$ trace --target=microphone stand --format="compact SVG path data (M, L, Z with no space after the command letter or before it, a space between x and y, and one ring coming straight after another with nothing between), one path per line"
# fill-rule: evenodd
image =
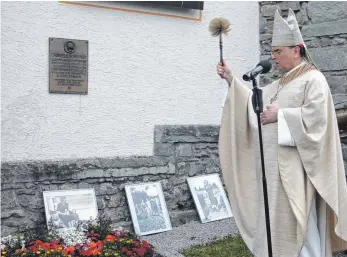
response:
M258 88L257 83L257 82L253 76L251 74L251 78L253 86L253 90L252 101L254 112L255 112L257 116L258 126L259 137L260 147L261 161L262 169L262 180L263 184L264 204L265 209L266 227L267 233L268 253L268 257L272 257L272 247L271 238L270 223L269 210L268 201L267 184L265 172L264 158L263 149L262 133L260 119L260 115L262 111L263 113L263 107L262 90Z

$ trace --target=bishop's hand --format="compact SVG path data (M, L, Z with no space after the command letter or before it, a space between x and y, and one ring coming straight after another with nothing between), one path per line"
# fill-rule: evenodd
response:
M229 67L226 63L224 59L223 62L224 63L218 63L217 68L217 73L219 76L227 81L230 87L231 81L231 71Z
M261 113L260 118L262 126L263 125L271 123L277 122L277 113L279 108L275 105L267 105L265 110Z

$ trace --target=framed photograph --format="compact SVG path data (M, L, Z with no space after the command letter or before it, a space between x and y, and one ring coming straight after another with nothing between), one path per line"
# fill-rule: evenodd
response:
M172 228L167 208L163 194L162 188L160 182L156 182L154 183L149 183L129 185L125 187L126 194L129 207L135 232L138 235L146 235L172 230Z
M199 215L202 223L205 223L223 219L232 217L233 216L228 199L227 198L222 184L220 178L218 174L210 174L212 175L207 175L188 178L188 184Z
M97 218L97 213L98 215L95 193L94 189L81 189L77 190L66 190L48 191L44 191L43 194L47 226L49 226L49 222L51 219L53 227L60 231L74 229L78 221L83 220L88 220Z

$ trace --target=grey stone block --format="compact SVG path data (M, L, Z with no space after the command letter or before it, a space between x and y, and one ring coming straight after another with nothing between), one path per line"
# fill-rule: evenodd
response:
M110 207L117 207L124 206L125 202L125 197L124 195L119 193L119 194L114 195L110 196L110 200L108 202L107 206Z
M117 187L118 186L113 185L110 183L104 183L96 187L95 185L94 187L96 196L97 195L111 195L115 194L119 191Z
M85 178L98 178L103 177L105 176L104 171L105 170L99 169L94 169L90 170L91 169L87 170L86 170L85 174Z
M332 44L332 40L328 37L323 37L325 38L321 38L320 41L322 47L331 46Z
M325 50L319 49L310 49L309 51L312 55L312 57L315 62L320 70L325 71L336 71L343 70L347 69L347 47L327 47L323 49Z
M320 39L316 38L311 38L306 40L305 39L305 43L308 48L316 48L321 46L321 44Z
M340 34L347 33L347 19L342 19L337 21L331 22L326 22L318 24L307 25L303 26L302 30L302 34L304 38L305 39L309 37L325 36L336 35Z
M186 211L171 211L170 214L170 218L172 226L175 227L185 224L191 221L199 221L199 219L197 211L193 210L190 210Z
M131 156L133 157L121 158L99 158L99 160L101 164L104 169L115 168L136 168L147 167L160 166L167 165L171 160L172 162L172 158L163 156Z
M16 194L19 195L25 194L26 195L34 195L36 194L36 190L30 189L18 189L20 190L16 190Z
M211 125L201 126L196 125L182 126L176 126L165 126L165 128L161 128L161 132L162 134L160 138L160 143L184 143L205 142L214 142L218 141L219 131L216 126Z
M15 191L13 190L2 190L1 193L1 210L9 210L14 209L17 207L19 207L19 205L16 199Z
M7 184L2 183L1 185L1 189L3 190L14 189L21 189L23 188L23 184L21 183L9 183L11 184L5 183Z
M78 189L87 189L91 187L92 186L88 183L84 182L80 182L79 184L78 182Z
M43 184L45 185L40 185L40 187L39 187L41 191L46 191L59 190L59 188L57 184Z
M334 94L347 94L347 76L326 76L327 81L331 89L331 93ZM347 102L347 99L346 100Z
M288 10L290 8L294 11L299 11L300 9L300 5L298 1L284 1L286 2L277 3L277 4L280 8L282 10Z
M203 166L202 163L198 162L181 162L177 164L177 172L180 176L181 175L187 174L191 176L198 174L201 174L203 170Z
M133 233L134 231L133 227L133 223L130 221L122 221L124 222L119 222L111 224L111 227L115 229L124 229L129 231Z
M259 19L259 27L260 33L264 33L268 31L267 20L264 18L260 16Z
M182 157L188 157L192 156L192 148L190 144L178 144L176 147L176 152L177 156Z
M340 109L347 108L347 94L335 94L333 95L332 95L335 106L335 109Z
M154 155L159 156L173 156L174 154L174 145L170 143L154 143Z
M212 157L205 160L204 159L204 164L205 172L206 174L219 173L221 172L220 167L219 159L215 157L215 158Z
M97 201L97 206L98 210L101 210L105 208L106 206L105 200L102 198L98 198L96 199Z
M310 1L308 4L308 15L313 23L319 23L327 21L333 21L341 19L346 19L347 17L347 2L341 1L342 2L332 1L328 1L324 2L318 1Z
M1 215L1 219L6 219L12 217L17 218L21 218L26 216L24 212L24 210L20 209L18 210L13 210L6 212L2 212Z
M273 27L274 21L272 20L270 21L269 19L268 24L268 29L269 33L272 33L273 31Z
M77 184L65 183L66 184L62 184L59 189L62 190L73 190L78 188L78 185Z
M265 41L271 40L272 38L272 34L261 34L260 37L260 42L263 43Z
M308 19L307 9L308 5L305 1L302 5L302 7L298 13L296 15L299 26L305 25L309 23L309 17Z
M342 148L342 152L344 161L346 161L347 163L347 144L341 144Z
M261 8L261 12L264 17L273 17L275 13L275 12L277 9L280 10L280 7L277 5L263 5Z
M271 42L269 41L265 42L267 41L263 41L261 45L261 54L263 55L267 55L271 54L272 49Z
M342 45L346 43L346 39L344 38L335 37L334 39L333 37L332 44L333 45Z
M215 144L209 143L198 143L200 144L195 144L193 147L193 152L195 157L205 157L218 156L218 143L213 143Z
M187 176L172 176L169 180L170 184L174 187L176 186L187 182Z
M268 55L264 54L262 55L261 55L260 59L261 61L266 60L271 60L272 59L271 55Z

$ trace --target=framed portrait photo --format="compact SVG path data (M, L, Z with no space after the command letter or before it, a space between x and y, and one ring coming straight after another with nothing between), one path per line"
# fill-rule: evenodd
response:
M88 220L97 218L98 213L97 208L97 204L94 189L79 189L77 190L67 190L45 191L44 190L43 195L45 210L47 224L48 228L50 224L59 231L69 230L75 228L78 221Z
M205 223L223 219L233 217L229 202L219 176L218 174L209 174L211 175L206 175L188 178L187 181L201 221L203 223Z
M160 182L153 183L148 183L129 185L125 187L126 194L129 207L135 232L138 235L146 235L172 230L172 228L167 208L162 189Z

